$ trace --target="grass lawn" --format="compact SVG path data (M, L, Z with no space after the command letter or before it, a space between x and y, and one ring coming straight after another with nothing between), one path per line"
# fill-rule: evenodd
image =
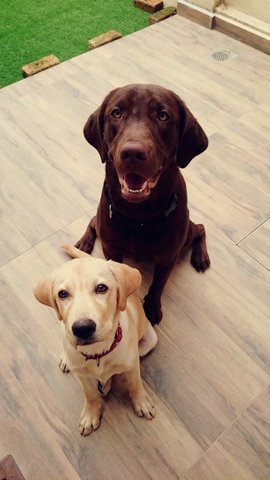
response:
M1 0L0 29L0 88L22 79L21 67L49 54L55 54L62 62L87 51L87 40L112 29L119 31L123 36L148 26L148 13L134 7L132 0Z

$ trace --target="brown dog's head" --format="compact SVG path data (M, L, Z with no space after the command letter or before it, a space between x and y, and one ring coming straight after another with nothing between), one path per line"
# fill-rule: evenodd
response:
M121 187L122 196L129 201L142 201L147 199L153 189L157 184L161 175L172 162L176 162L179 167L184 167L197 155L203 152L208 147L208 139L200 125L181 99L171 91L159 86L153 85L135 84L116 89L109 93L99 108L90 116L85 125L84 132L86 140L98 150L103 162L109 160L114 164Z
M101 351L108 341L109 346L118 324L117 312L125 310L128 296L138 288L141 282L141 276L138 270L122 264L93 257L71 246L66 246L65 250L71 257L78 257L66 263L49 274L36 285L34 293L38 301L55 309L59 319L64 321L67 338L71 344L77 347L87 345L100 344Z

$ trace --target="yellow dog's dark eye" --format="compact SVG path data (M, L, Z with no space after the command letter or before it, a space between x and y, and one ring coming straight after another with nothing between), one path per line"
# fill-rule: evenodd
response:
M108 288L105 284L100 284L96 286L95 291L97 293L103 293L107 292Z
M122 116L120 109L117 107L113 109L111 113L112 116L117 119L120 119Z
M69 292L65 290L60 290L58 293L58 297L62 299L69 297Z
M161 110L158 115L158 119L161 121L167 121L171 118L170 117L169 113L165 110Z

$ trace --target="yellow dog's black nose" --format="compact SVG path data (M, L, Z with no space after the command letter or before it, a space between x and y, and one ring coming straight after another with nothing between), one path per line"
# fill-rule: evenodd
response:
M75 336L81 339L86 339L92 336L96 330L96 323L91 319L82 319L75 322L72 327L72 331Z

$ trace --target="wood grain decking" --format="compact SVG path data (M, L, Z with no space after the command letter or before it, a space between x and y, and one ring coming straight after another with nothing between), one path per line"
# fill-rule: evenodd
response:
M269 163L270 153L270 61L268 56L215 31L211 31L176 16L165 21L76 58L0 91L0 288L1 296L0 333L0 459L11 453L27 480L270 480L270 307L269 268L270 200ZM212 267L204 274L195 273L187 258L173 270L163 297L164 318L157 330L159 342L154 352L142 361L142 374L147 388L156 402L157 418L151 422L137 418L125 396L116 387L107 400L101 429L86 438L80 437L77 423L83 400L79 385L72 376L62 374L58 367L58 359L61 349L60 326L53 312L37 303L32 294L33 285L45 273L66 260L60 249L62 243L75 242L83 232L98 203L102 185L104 169L97 152L84 141L82 130L85 120L112 88L134 82L157 83L172 89L184 99L209 136L210 145L207 151L191 163L183 173L187 182L191 219L205 224ZM227 51L228 59L222 63L213 59L212 52ZM146 289L149 266L140 265L145 274L142 296Z

